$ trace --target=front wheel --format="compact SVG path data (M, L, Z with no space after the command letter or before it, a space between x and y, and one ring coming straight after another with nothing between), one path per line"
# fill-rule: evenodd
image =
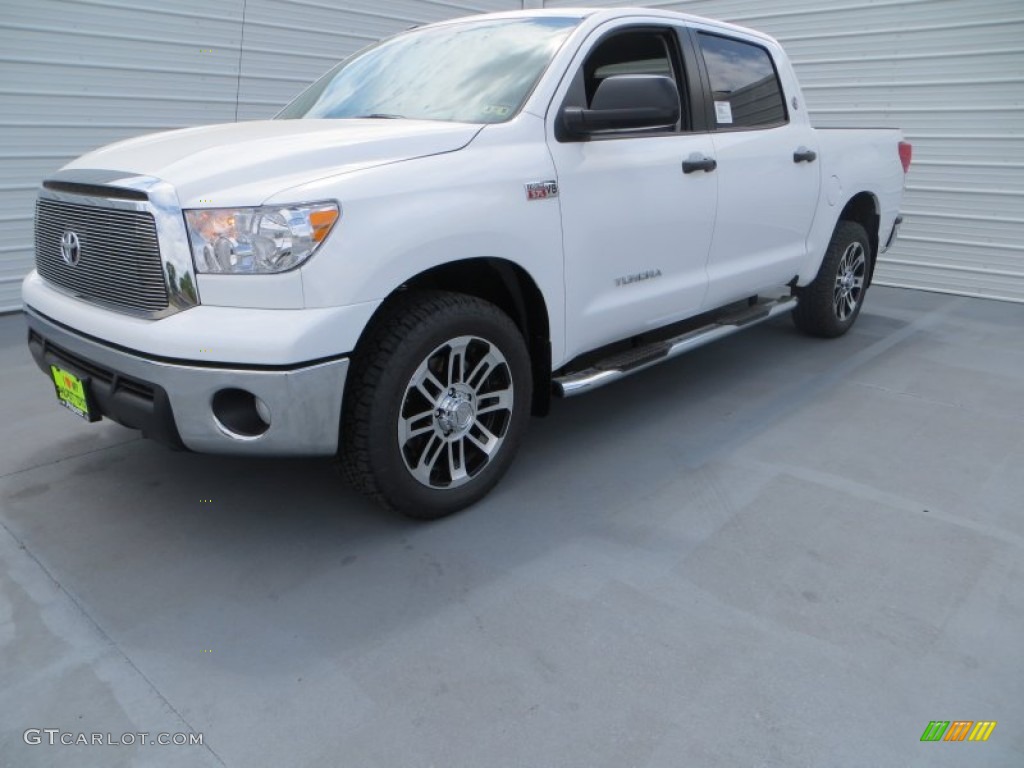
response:
M526 427L532 395L530 359L521 334L511 319L493 304L467 295L426 291L397 297L376 322L354 357L344 404L341 459L344 473L352 485L386 507L420 519L437 519L478 501L492 489L510 465Z
M838 337L846 333L854 323L862 308L871 256L870 241L864 228L858 223L844 220L839 222L833 234L818 274L813 282L799 290L797 306L792 314L795 325L802 331L811 335L828 338Z

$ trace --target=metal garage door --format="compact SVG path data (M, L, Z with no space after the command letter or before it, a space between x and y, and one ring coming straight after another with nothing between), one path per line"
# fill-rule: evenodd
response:
M715 17L763 30L779 39L793 58L815 124L823 127L900 126L914 144L914 160L904 207L908 217L899 244L878 264L878 283L971 295L1024 301L1024 4L1019 0L720 0L686 0L671 2L610 2L599 0L545 0L545 7L584 5L643 5Z
M417 24L483 11L511 10L522 7L521 0L206 0L4 0L0 5L0 31L5 45L0 53L0 92L4 105L0 119L0 312L20 307L19 281L33 264L31 220L35 189L42 178L71 159L95 147L142 133L216 122L269 117L304 86L339 60L373 41Z

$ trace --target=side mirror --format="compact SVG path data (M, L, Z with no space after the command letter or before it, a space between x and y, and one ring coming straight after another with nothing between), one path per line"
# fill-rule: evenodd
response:
M595 93L590 108L566 107L561 114L562 126L567 134L574 137L586 137L606 131L670 128L676 124L680 116L679 96L676 84L671 78L661 75L613 75L602 80Z

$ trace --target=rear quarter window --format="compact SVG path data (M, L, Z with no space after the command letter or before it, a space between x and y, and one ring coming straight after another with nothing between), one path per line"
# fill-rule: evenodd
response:
M708 73L714 101L716 123L719 130L741 128L759 128L775 126L786 123L788 119L782 88L772 59L767 50L754 44L700 31L698 35L701 50Z

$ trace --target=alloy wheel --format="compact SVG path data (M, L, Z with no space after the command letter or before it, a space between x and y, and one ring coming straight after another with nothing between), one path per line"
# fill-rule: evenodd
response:
M860 242L853 242L848 245L840 260L836 276L833 300L833 305L836 316L840 321L845 321L854 313L860 300L863 289L866 265L866 253Z
M421 484L434 489L451 489L465 484L487 467L500 451L510 424L514 402L514 386L507 359L496 345L478 336L458 336L436 347L417 367L406 388L398 418L397 435L400 451L408 471Z

